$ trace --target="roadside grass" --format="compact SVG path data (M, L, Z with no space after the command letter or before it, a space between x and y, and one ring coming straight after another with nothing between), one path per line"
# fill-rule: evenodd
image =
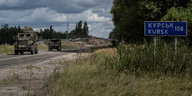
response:
M84 48L86 44L84 43L79 43L68 41L62 41L62 49L77 49Z
M4 45L0 45L0 54L13 54L14 52L14 46L13 45L5 44ZM40 44L42 45L39 45L39 50L48 50L48 46L44 44Z
M48 50L48 46L45 44L40 44L39 46L39 50Z
M142 75L137 75L138 72L136 72L128 71L126 68L122 70L117 70L116 68L117 64L122 65L121 64L118 52L119 51L118 47L117 49L108 48L110 49L104 49L95 51L92 55L88 56L88 58L80 58L77 60L72 61L67 64L68 66L65 67L62 72L56 73L55 77L54 78L50 78L50 82L47 86L48 90L46 91L52 96L188 96L192 95L192 81L190 75L190 74L183 76L168 75L162 74L157 75L157 74L152 75L153 71L149 72L145 70L141 70ZM129 53L135 52L134 45L128 46L133 50L128 52L131 52ZM109 64L109 60L110 58L111 62ZM125 67L125 66L119 66L121 67ZM131 62L126 62L129 63ZM108 65L111 64L113 65Z
M14 52L14 46L13 45L3 44L5 45L0 45L0 54L13 54Z

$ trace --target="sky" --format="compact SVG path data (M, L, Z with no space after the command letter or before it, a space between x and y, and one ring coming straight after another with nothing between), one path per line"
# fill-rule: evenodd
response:
M87 21L88 22L89 30L89 35L95 36L97 37L108 38L110 33L114 27L113 25L112 18L110 11L113 4L113 0L0 0L0 24L9 24L10 27L15 26L19 26L23 27L28 25L32 27L36 31L40 31L40 29L47 28L51 25L52 25L55 30L61 32L65 32L67 29L67 22L69 22L69 31L73 30L74 29L77 22L81 20L84 21L82 22Z

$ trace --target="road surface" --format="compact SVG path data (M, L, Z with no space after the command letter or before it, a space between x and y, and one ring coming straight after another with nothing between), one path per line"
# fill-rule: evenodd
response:
M5 68L9 66L22 64L26 64L37 63L41 62L45 60L49 60L47 59L51 58L64 55L69 54L66 52L52 52L44 51L40 51L39 54L32 55L28 53L26 53L23 55L16 55L12 54L4 55L0 55L0 69L3 68Z

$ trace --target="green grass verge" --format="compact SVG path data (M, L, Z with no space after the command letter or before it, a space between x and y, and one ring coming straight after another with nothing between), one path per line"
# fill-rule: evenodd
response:
M95 52L87 58L81 58L68 63L69 65L64 68L62 72L55 74L57 75L53 78L49 78L51 79L48 85L48 93L52 96L188 96L192 95L192 81L191 79L186 77L168 76L163 75L158 77L150 77L152 76L145 74L147 75L138 76L134 74L115 70L108 69L106 65L106 61L105 57L113 56L117 53L112 51L115 50L116 52L116 49L103 49L105 50L100 50Z

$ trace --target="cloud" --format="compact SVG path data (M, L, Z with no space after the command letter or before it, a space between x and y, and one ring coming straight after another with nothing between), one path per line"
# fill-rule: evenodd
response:
M114 0L53 0L55 1L51 0L0 0L0 10L26 10L36 8L46 8L46 7L54 10L61 13L80 13L88 9L98 6L102 6L108 4ZM111 6L111 3L110 4Z
M1 0L0 3L0 10L26 10L36 8L43 8L47 7L61 13L79 13L87 9L97 5L97 3L93 0L53 0L55 1L51 0Z
M0 0L0 6L3 7L8 7L6 8L10 7L8 8L15 7L21 6L21 4L22 4L26 1L24 0Z
M94 9L89 9L81 13L73 14L66 14L67 18L68 21L72 21L76 22L80 20L86 21L89 22L104 22L111 21L111 18L109 17L99 16L98 13L94 13L93 10Z
M66 17L65 15L60 13L56 13L55 11L51 10L48 8L40 8L36 9L32 12L33 13L27 16L22 17L24 18L19 19L20 22L27 23L31 23L29 22L34 23L47 23L60 22L64 22L66 21Z
M70 22L69 31L70 31L75 28L76 23L80 20L89 22L88 23L90 28L90 35L102 37L108 37L108 33L113 29L112 16L110 13L110 10L112 6L112 1L114 0L53 0L4 0L0 0L0 24L8 24L11 26L16 26L21 25L22 27L26 25L29 25L35 28L36 31L40 29L41 28L46 28L50 26L51 25L53 25L56 31L58 31L65 32L67 28L66 26L66 22Z
M90 10L88 10L88 14L90 14L90 16L88 16L87 20L93 22L105 22L111 20L111 18L108 18L103 16L99 17L101 16L98 16L98 14L94 13Z

